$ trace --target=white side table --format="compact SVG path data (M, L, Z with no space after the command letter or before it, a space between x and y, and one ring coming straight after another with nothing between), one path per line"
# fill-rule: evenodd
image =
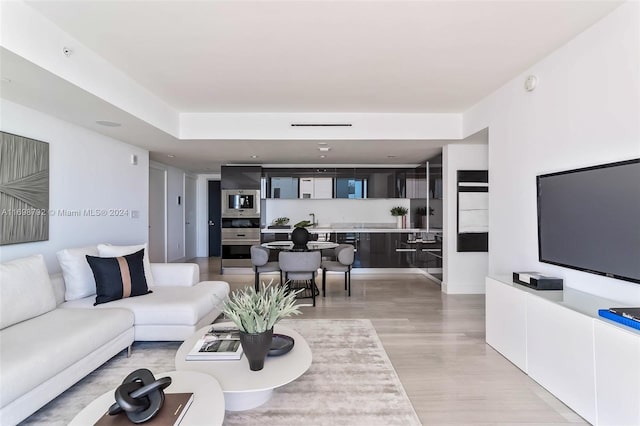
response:
M209 375L191 371L173 371L165 373L153 374L157 378L170 376L172 380L171 385L165 389L165 393L176 393L189 392L194 394L194 399L181 422L181 426L196 425L222 425L225 412L224 398L221 387L215 379ZM94 400L87 406L69 423L73 426L84 426L93 424L106 413L108 409L114 402L114 389L113 389Z
M289 353L279 356L266 358L263 369L259 371L250 371L248 360L244 354L240 360L219 361L186 361L186 356L196 343L208 330L211 326L204 327L185 340L176 353L175 361L176 369L180 371L188 370L206 373L214 377L219 382L224 394L226 411L240 411L247 410L260 406L270 399L275 388L288 384L305 373L311 365L312 359L311 351L306 341L300 334L289 328L277 325L274 328L274 333L287 335L293 338L295 342L293 349ZM220 323L213 326L231 326L231 323Z

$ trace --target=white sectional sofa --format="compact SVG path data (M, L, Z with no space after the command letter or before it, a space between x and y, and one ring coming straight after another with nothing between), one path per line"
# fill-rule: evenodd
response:
M65 300L66 287L62 274L49 276L42 256L37 255L2 264L0 279L0 424L4 426L20 422L122 350L127 349L134 341L183 340L199 328L212 321L220 314L223 300L228 296L229 288L227 282L217 281L198 282L199 270L196 264L151 264L153 279L152 293L93 306L95 295L72 300Z

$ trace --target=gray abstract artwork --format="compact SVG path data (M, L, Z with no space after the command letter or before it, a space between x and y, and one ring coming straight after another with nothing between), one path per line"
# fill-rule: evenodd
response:
M0 245L4 245L37 241L48 240L49 222L49 144L35 140L3 132L0 132Z

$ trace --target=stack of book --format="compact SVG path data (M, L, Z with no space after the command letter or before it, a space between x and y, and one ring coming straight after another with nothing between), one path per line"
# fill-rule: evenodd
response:
M239 360L242 356L243 351L240 342L239 329L231 327L222 328L218 327L212 327L202 338L198 340L193 348L186 357L186 360L191 361L234 360Z
M636 307L624 307L622 308L616 308L602 309L598 311L599 315L603 317L622 324L636 329L640 329L640 308Z

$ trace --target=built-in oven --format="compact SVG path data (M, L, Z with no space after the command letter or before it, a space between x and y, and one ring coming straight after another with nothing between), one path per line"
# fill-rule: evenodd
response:
M222 217L222 268L251 267L251 257L250 246L260 244L260 217Z
M246 190L236 189L234 190L222 190L222 217L260 217L260 190Z

